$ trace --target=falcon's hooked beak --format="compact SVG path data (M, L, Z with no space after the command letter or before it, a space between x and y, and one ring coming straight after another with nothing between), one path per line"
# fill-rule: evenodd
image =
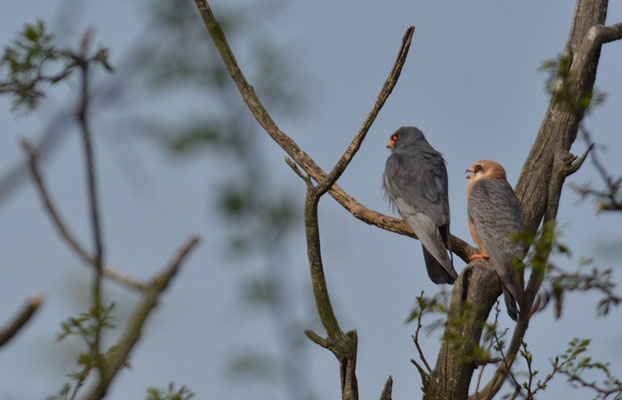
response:
M392 139L390 139L387 144L386 147L389 148L393 148L395 144L395 141Z
M470 168L466 169L465 174L467 174L466 179L470 179L474 176L475 172L473 167L468 167Z

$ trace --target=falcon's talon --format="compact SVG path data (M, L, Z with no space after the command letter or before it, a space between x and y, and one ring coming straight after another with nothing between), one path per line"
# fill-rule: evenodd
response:
M472 261L478 259L488 260L490 257L486 254L475 254L470 257L470 261Z

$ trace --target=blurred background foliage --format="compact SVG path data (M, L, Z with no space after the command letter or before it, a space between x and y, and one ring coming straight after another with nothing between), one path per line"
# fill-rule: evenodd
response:
M229 75L203 25L198 23L196 7L192 2L180 0L158 2L149 24L159 27L158 34L145 41L138 64L146 67L144 77L149 92L165 97L170 91L189 90L192 97L207 97L213 108L202 110L200 120L195 115L159 125L169 127L157 134L158 140L178 157L216 157L221 166L222 183L210 190L215 199L215 210L220 216L229 238L229 254L233 259L259 255L264 261L263 270L251 271L240 283L241 299L247 306L265 308L269 311L277 342L282 348L280 354L272 354L259 347L233 351L227 375L235 379L262 379L276 381L284 385L289 399L313 399L305 368L301 323L288 303L302 294L288 284L287 244L290 234L299 222L294 194L287 188L271 180L269 166L259 143L265 136L259 125L253 119ZM284 5L279 1L256 2L243 8L230 7L218 18L232 43L241 43L240 53L253 60L247 72L257 91L271 108L294 117L302 111L302 93L294 83L295 73L289 70L281 49L274 44L268 31L262 28L262 21ZM240 27L249 28L257 32L240 37Z
M185 0L160 0L144 2L145 29L118 61L118 72L111 77L98 75L92 93L96 105L114 110L103 122L98 120L96 134L114 139L122 135L132 136L139 141L156 141L179 162L192 158L210 158L210 165L218 165L218 183L209 183L206 213L219 215L220 224L209 228L219 230L228 237L226 253L231 265L239 265L246 269L239 283L239 307L268 311L277 345L281 347L275 354L258 343L256 347L231 349L229 362L223 375L237 383L241 380L264 380L283 387L286 399L314 399L306 368L303 323L296 309L308 301L305 292L296 289L290 282L288 247L293 231L299 227L299 200L290 189L271 179L270 166L261 147L266 136L248 111L198 16L195 3ZM294 118L302 113L304 100L300 85L294 84L296 77L278 45L262 22L285 5L277 0L256 2L243 6L227 6L220 10L219 19L229 38L243 58L252 60L245 71L263 100L272 110ZM24 38L28 39L28 30L41 29L39 48L30 71L17 71L28 78L36 79L37 61L70 58L53 47L53 36L57 43L74 43L80 34L78 22L84 9L78 0L66 0L51 28L52 33L43 35L45 21L27 26ZM186 388L176 392L171 384L167 391L150 387L148 398L190 398ZM153 105L181 95L185 100L165 115L149 112ZM13 105L34 109L46 93L34 90L31 96L20 96ZM53 85L70 76L62 69L57 75L46 80ZM7 67L18 54L7 50L4 60ZM60 146L41 146L46 158ZM244 261L252 257L263 260L258 267ZM125 163L131 168L141 165L135 160ZM4 178L11 177L9 172L3 171ZM8 190L1 193L3 197L11 194ZM78 302L84 294L74 297Z

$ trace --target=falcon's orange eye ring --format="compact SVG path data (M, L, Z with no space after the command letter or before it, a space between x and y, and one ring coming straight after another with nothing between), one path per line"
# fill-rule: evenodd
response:
M399 140L401 136L399 135L401 134L394 134L391 138L391 140L395 142L395 141Z

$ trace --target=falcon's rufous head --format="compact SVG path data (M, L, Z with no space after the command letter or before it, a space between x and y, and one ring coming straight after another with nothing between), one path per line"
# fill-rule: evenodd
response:
M481 160L476 162L464 172L468 174L466 178L470 180L469 187L471 187L476 182L481 179L506 179L506 174L504 168L498 163L494 161L488 160Z

